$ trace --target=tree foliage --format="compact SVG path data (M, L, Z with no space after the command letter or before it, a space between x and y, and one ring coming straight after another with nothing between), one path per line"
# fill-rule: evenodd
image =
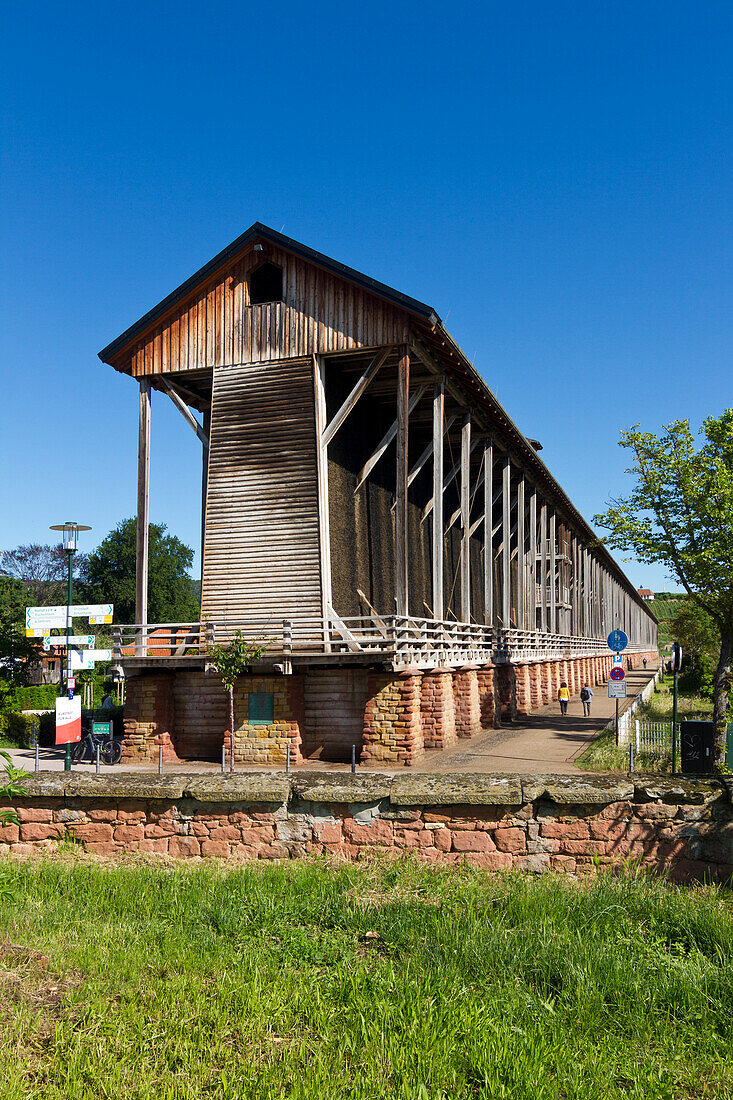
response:
M0 578L0 710L4 709L9 697L15 689L29 683L30 663L40 655L40 642L36 639L28 639L25 635L25 618L26 590L20 581L7 578Z
M0 556L0 576L23 583L27 605L37 606L67 603L68 555L61 544L28 544L4 551ZM73 555L74 575L78 582L86 580L87 556L78 552Z
M703 443L698 447L688 420L678 420L664 427L660 435L641 431L638 424L623 433L619 444L631 452L634 461L628 471L636 480L630 496L612 500L606 512L593 518L610 533L605 541L617 550L632 552L643 563L662 564L687 592L692 602L706 613L717 632L719 658L714 678L714 718L718 727L718 746L722 747L733 652L733 409L727 409L720 418L708 417L702 425Z
M149 524L149 551L148 620L152 623L192 622L198 618L199 606L188 571L193 560L193 550L185 545L162 524ZM136 549L136 520L132 517L121 522L88 557L86 592L91 602L113 602L115 621L132 623L135 619Z

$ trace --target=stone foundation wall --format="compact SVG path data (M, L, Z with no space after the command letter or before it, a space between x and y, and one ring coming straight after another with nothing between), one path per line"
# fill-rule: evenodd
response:
M292 763L302 760L302 746L307 723L307 755L325 755L336 746L343 759L351 744L360 745L360 761L408 768L418 763L426 750L445 749L458 738L469 738L484 729L524 717L556 699L563 680L575 696L586 681L593 687L605 682L611 667L611 657L594 657L422 671L408 668L399 673L362 670L358 688L338 696L338 672L313 674L334 682L330 691L310 691L310 718L305 709L307 673L290 676L243 676L235 690L235 762L242 764L280 765L290 744ZM197 669L135 676L128 679L123 760L145 762L157 760L161 743L167 763L182 759L219 760L223 743L229 756L227 697L217 677ZM248 700L250 692L268 692L274 695L274 718L268 726L256 725L249 721ZM628 660L640 668L643 659L656 660L656 653L629 655ZM356 731L363 706L363 735ZM319 721L314 720L313 707L319 708Z
M409 855L420 861L447 864L466 863L489 870L556 871L579 875L617 869L630 863L679 880L729 880L733 875L733 780L722 778L675 779L530 776L399 775L312 773L308 776L261 773L197 777L187 775L149 776L40 773L23 781L28 796L14 802L21 823L0 828L0 851L23 856L55 851L60 842L74 841L98 857L120 857L130 852L154 853L176 858L285 859L323 853L342 860Z

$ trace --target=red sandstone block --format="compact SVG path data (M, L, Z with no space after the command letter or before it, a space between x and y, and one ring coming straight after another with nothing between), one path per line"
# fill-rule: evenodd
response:
M674 818L677 812L677 806L660 803L647 803L634 806L635 815L641 819L652 820L669 820Z
M176 834L177 830L172 820L164 820L157 823L152 823L144 825L144 833L146 837L153 839L160 839L169 837Z
M269 845L264 845L257 850L257 856L262 859L285 859L289 857L288 849L282 845L274 844Z
M580 839L589 837L589 827L587 821L581 821L576 820L567 822L557 822L543 821L540 826L540 834L545 837L549 837L562 840L569 839Z
M625 835L630 823L625 819L618 821L609 821L603 820L590 822L590 836L594 839L604 840L608 842L616 842L622 839Z
M565 854L578 855L597 855L601 856L606 854L606 845L605 841L587 839L583 840L564 839L561 846Z
M200 855L200 844L198 839L190 836L172 836L168 843L168 851L170 855L178 857L190 857Z
M100 856L107 857L114 856L122 854L123 850L113 842L92 842L85 844L85 851L91 854L95 854Z
M109 808L107 809L91 809L86 813L91 822L116 823L118 819L117 808Z
M209 834L211 840L219 843L224 842L242 843L242 830L232 825L223 825L218 827L212 827ZM255 835L252 839L251 843L258 838L258 831L252 830Z
M10 824L0 827L0 842L7 844L15 844L18 842L20 833L18 826Z
M145 839L141 840L138 846L138 851L149 853L167 853L168 849L168 838Z
M468 852L460 858L473 866L490 871L497 871L510 869L512 865L512 857L509 853L491 852Z
M596 816L606 819L629 818L633 817L636 808L629 802L622 801L609 804Z
M447 829L443 829L439 830L433 831L434 843L436 848L441 851L446 852L450 851L452 840L452 833Z
M35 823L22 823L20 827L20 838L24 841L39 841L51 839L57 839L63 832L63 827L59 825L55 825Z
M256 846L260 844L269 844L275 837L275 832L274 827L265 825L251 828L243 828L241 831L241 843L247 846ZM217 830L217 835L212 834L212 839L232 839L227 836L219 836Z
M119 843L127 845L137 845L144 837L144 828L142 824L129 825L125 824L116 827L114 831L114 839Z
M75 825L70 826L76 839L85 843L104 843L112 841L113 837L113 828L110 824L100 823L91 823L73 826Z
M201 846L201 856L208 858L228 858L230 850L228 843L223 841L204 840Z
M53 820L53 812L49 809L31 808L20 804L13 807L16 811L19 819L21 823L51 823Z
M334 822L314 826L314 836L317 841L323 844L341 844L343 837L342 828L340 822Z
M343 822L343 829L346 839L352 843L359 845L369 844L388 845L392 843L394 833L392 823L388 821L378 820L369 825L361 825L353 819L349 818Z
M551 855L550 860L551 867L556 870L564 871L568 873L574 873L576 869L576 859L573 857L565 855Z
M496 848L489 834L485 832L453 832L452 837L454 851L461 852L494 852Z
M497 849L500 851L517 854L526 852L526 836L523 830L518 828L500 828L494 830L491 834Z
M631 841L636 840L645 840L656 836L657 830L654 825L646 821L636 822L631 821L627 827L626 838Z

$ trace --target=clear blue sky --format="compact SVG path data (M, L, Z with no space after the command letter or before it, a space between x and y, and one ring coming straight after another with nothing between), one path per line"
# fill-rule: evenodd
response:
M257 219L434 306L525 434L541 439L548 466L587 518L625 488L625 454L616 446L621 428L639 420L650 430L679 415L695 422L733 404L731 227L733 181L731 149L733 10L729 2L396 2L79 4L5 5L2 38L2 408L0 548L48 538L48 524L71 517L94 526L87 550L135 507L137 386L98 361L96 352ZM154 394L151 516L194 547L199 541L199 443L165 397ZM669 588L662 570L625 565L635 584Z

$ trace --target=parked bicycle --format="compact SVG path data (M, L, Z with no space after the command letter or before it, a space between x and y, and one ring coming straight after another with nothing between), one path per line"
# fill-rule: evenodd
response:
M99 746L99 752L100 762L110 766L116 764L121 760L122 748L121 743L113 738L112 734L107 732L103 733L95 732L93 721L88 721L85 736L72 749L72 762L77 763L87 762L95 764L97 756L97 746Z

